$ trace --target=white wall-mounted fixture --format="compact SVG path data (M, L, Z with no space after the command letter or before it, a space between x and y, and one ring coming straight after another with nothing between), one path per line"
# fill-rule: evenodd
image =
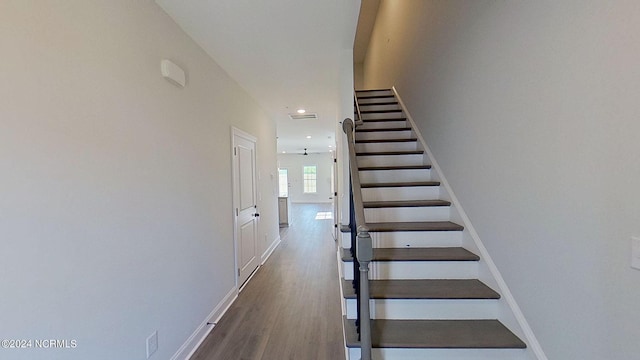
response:
M161 72L163 77L177 86L184 87L186 83L186 76L184 70L174 63L164 58L161 62Z

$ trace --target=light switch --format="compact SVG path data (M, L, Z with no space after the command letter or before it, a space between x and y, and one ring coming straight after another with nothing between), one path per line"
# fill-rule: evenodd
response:
M632 268L640 270L640 237L633 237L631 238L632 244L632 253L631 266Z

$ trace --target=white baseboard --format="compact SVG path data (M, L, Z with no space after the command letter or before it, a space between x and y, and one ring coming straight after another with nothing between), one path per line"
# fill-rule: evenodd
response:
M281 242L281 239L279 235L277 237L265 251L262 255L261 258L261 264L264 265L267 260L275 250Z
M195 352L225 313L237 298L238 296L238 291L235 285L198 327L186 341L171 358L170 360L188 360Z

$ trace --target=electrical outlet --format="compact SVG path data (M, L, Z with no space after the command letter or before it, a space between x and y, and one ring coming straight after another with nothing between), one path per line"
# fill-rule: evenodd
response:
M640 237L633 237L631 238L632 244L632 253L631 266L632 268L640 270Z
M147 359L148 359L157 351L158 347L158 334L156 329L146 340L146 349Z

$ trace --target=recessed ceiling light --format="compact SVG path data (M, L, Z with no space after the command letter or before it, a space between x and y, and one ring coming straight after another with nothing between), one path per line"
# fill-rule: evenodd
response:
M282 151L282 153L286 153L286 151Z
M308 139L311 139L311 136L309 135L305 137Z
M299 109L298 108L297 113L302 114L303 114L307 111L304 109Z

